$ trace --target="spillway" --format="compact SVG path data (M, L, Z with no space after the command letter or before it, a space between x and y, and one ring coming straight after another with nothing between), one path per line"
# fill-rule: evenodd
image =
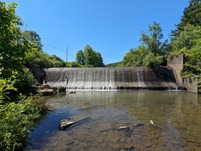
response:
M157 69L153 69L141 67L125 67L121 68L115 67L117 68L50 68L44 69L45 73L45 77L47 84L51 87L66 87L66 89L89 90L109 90L114 89L112 90L123 89L177 89L178 87L173 72L169 68L164 67Z

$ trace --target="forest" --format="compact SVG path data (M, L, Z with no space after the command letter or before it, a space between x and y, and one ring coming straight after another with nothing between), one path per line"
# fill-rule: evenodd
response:
M137 67L142 66L152 68L156 68L166 64L167 58L172 56L176 56L184 53L186 61L181 75L185 78L194 77L198 78L199 89L201 90L201 0L190 0L188 5L184 10L180 23L176 24L176 29L171 31L169 40L163 40L162 28L160 27L160 23L155 22L151 25L148 26L148 31L141 34L139 39L141 43L137 48L131 48L129 52L128 51L120 62L107 65L103 65L103 59L100 53L96 51L89 45L85 46L84 50L78 50L76 55L75 62L66 62L55 55L50 55L44 52L40 36L34 31L22 30L23 21L15 12L17 7L17 3L8 4L4 2L0 2L0 130L0 150L22 150L27 143L29 134L31 129L48 109L44 106L45 102L42 98L34 96L35 92L33 86L37 84L36 75L30 71L34 68L40 69L52 67L102 67L106 66L111 67Z

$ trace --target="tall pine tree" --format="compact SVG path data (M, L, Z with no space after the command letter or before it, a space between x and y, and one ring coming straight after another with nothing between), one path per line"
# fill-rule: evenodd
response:
M185 27L186 26L190 24L191 25L197 26L201 26L201 0L190 0L189 5L189 6L184 9L183 15L181 19L181 22L175 26L177 27L175 31L174 29L171 34L172 38L177 37L179 33L183 31Z

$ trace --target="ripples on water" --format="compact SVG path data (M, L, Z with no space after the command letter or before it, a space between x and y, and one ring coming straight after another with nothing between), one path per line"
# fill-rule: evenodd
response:
M94 151L98 150L113 151L122 151L126 150L130 151L135 150L152 150L156 151L167 150L176 151L201 150L201 96L199 95L180 91L176 92L168 91L116 91L111 92L78 92L75 94L71 94L59 95L49 99L47 103L54 107L54 110L49 113L32 132L30 138L30 144L25 150L69 151L80 150ZM64 131L59 131L58 126L61 119L65 119L72 118L77 119L87 117L88 117L88 120L77 124ZM118 129L123 126L127 126L127 129L120 130ZM150 119L156 124L154 125L150 124Z

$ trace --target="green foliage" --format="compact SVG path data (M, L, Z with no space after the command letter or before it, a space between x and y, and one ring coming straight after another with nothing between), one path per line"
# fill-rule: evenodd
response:
M185 48L186 49L191 49L199 42L198 38L199 40L201 37L201 26L196 26L189 24L188 24L184 27L183 31L182 31L173 39L172 40L169 47L170 52L168 53L172 54L176 54L176 55L181 53L181 49ZM175 53L176 51L177 53L177 54Z
M43 45L41 43L41 39L39 35L34 31L30 31L26 30L23 32L22 31L22 36L28 40L35 43L39 50L42 50Z
M139 66L143 66L143 60L148 53L148 51L144 48L146 47L141 46L139 47L137 48L139 49L131 49L130 52L126 53L126 55L125 55L121 64L121 66L128 66L126 67L131 66L129 67L133 66L135 67Z
M199 77L198 80L198 92L201 93L201 77Z
M183 15L181 19L181 21L177 26L176 30L173 30L171 34L171 35L173 39L179 35L181 31L182 32L183 31L186 26L186 25L190 24L194 26L201 26L201 0L190 0L189 2L189 6L184 9Z
M30 130L35 124L34 124L41 116L41 111L45 111L44 103L39 99L35 99L34 102L32 97L27 98L27 97L20 95L21 96L15 98L11 98L10 92L12 91L16 91L18 90L14 87L15 83L15 77L16 73L13 73L13 76L7 79L0 79L0 141L0 150L10 151L13 150L22 150L22 148L26 145L28 138Z
M95 67L95 66L97 59L96 60L97 56L96 58L96 52L90 47L92 46L87 45L84 50L84 54L86 58L86 65L89 65L90 67L90 65Z
M109 67L116 67L121 66L121 62L118 62L114 63L110 63L104 66Z
M87 45L84 50L84 52L81 50L78 51L76 55L76 62L81 65L85 65L83 66L87 67L85 66L90 67L102 67L104 66L103 61L103 60L100 53L95 51L96 50L93 50L91 46Z
M172 40L170 44L169 50L169 54L172 56L180 54L184 54L185 58L185 61L182 73L183 78L195 77L198 78L198 89L200 93L201 91L201 0L190 0L189 2L189 6L184 10L184 14L182 17L181 22L177 25L177 29L173 31L172 32Z
M104 66L103 61L103 59L100 53L98 52L96 52L96 60L97 58L95 65L93 66L98 67L103 67Z
M65 63L62 59L55 55L52 55L48 58L50 58L51 61L52 59L52 67L65 67Z
M16 14L15 16L16 3L12 3L11 6L4 2L0 2L0 25L1 23L0 30L0 59L1 65L0 63L0 68L4 68L2 75L6 78L10 77L12 73L12 71L19 71L22 69L23 65L23 59L25 51L29 44L26 40L22 38L21 33L19 28L21 24L21 20Z
M185 63L183 68L182 75L184 78L193 77L197 77L199 79L201 78L201 39L200 37L198 44L197 44L193 47L190 49L186 49L184 48L180 51L179 52L185 55ZM201 85L201 83L199 83L199 88ZM201 80L197 80L199 81Z
M5 79L0 79L0 105L7 103L9 101L10 101L9 95L9 91L16 91L18 90L14 87L15 81L14 76L13 76L7 80Z
M25 66L29 68L33 68L37 66L39 68L59 67L63 67L65 66L65 62L60 58L58 56L54 55L51 56L43 52L42 49L41 39L39 35L36 32L32 31L27 31L27 30L22 33L23 37L29 41L30 42L30 46L29 51L26 51L24 61L25 59Z
M162 63L164 58L162 57L164 56L156 55L152 54L154 53L149 52L145 57L143 60L143 66L148 67L154 68L159 67L161 63Z
M18 103L14 103L14 102L1 106L0 107L0 130L1 128L0 135L0 150L10 151L13 150L18 150L24 146L27 142L30 130L34 125L34 121L40 117L39 113L40 109L32 104L30 99L25 99L27 100L23 100Z
M30 65L30 61L32 64L38 54L37 52L41 53L40 48L41 46L39 37L37 37L36 33L32 32L32 34L30 37L23 35L20 29L21 24L21 20L16 14L15 16L15 11L17 4L13 3L9 5L4 2L0 2L0 53L0 141L0 150L10 151L13 150L20 150L22 146L26 144L30 129L34 126L35 120L39 118L41 109L41 106L37 106L32 103L33 98L28 98L24 96L18 97L16 92L25 91L25 90L30 92L30 86L36 82L33 76L25 66L26 65ZM59 60L54 55L50 60ZM13 93L16 93L14 97ZM33 37L36 39L31 39ZM28 34L28 32L25 33Z
M79 64L80 63L74 62L69 62L65 65L68 67L84 67Z
M24 67L22 71L21 70L20 74L17 74L16 77L16 82L14 86L17 87L19 92L28 93L35 93L33 87L33 85L37 83L37 82L33 75L29 70L30 69L28 69Z
M82 50L79 50L76 55L76 62L80 64L81 65L85 65L86 63L86 59L84 54Z
M154 22L152 26L149 26L148 34L146 33L142 33L141 36L140 40L142 43L142 44L146 49L147 50L151 52L155 55L164 55L166 53L167 47L167 40L166 40L163 42L161 42L161 40L163 37L162 30L159 23Z
M155 23L151 26L149 26L149 30L148 34L144 33L141 34L141 36L140 40L142 43L139 47L135 49L131 49L130 52L126 53L121 63L121 66L135 66L133 67L141 66L154 68L160 66L164 61L165 56L167 48L167 40L166 40L163 42L161 42L162 37L163 39L162 30L159 23L153 22Z
M65 62L61 59L55 55L51 56L47 54L45 54L42 50L41 38L36 32L32 31L27 31L27 30L23 32L19 29L22 24L21 20L16 14L15 16L15 11L17 4L13 3L9 5L4 2L0 2L0 34L0 68L3 68L1 76L5 79L9 78L15 70L18 73L16 77L16 82L15 86L17 87L19 92L28 92L32 89L32 85L36 83L32 74L27 68L31 69L35 68L62 67L65 66Z

